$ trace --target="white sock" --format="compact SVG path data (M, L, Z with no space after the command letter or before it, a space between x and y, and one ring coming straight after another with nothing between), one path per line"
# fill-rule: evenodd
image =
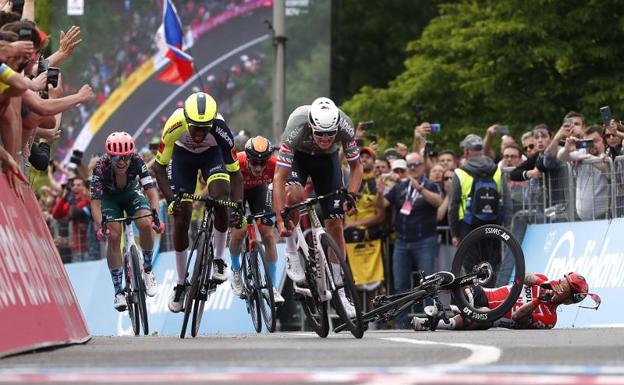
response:
M213 234L214 238L213 238L215 250L215 259L223 259L223 254L226 246L227 240L227 229L225 233L220 231L215 228Z
M186 265L187 259L188 249L185 250L180 252L179 251L175 251L176 263L177 273L178 275L177 284L184 284L186 279Z
M293 231L293 232L290 236L286 238L286 243L285 252L292 253L293 253L297 252L297 243L296 245L297 239L297 235L296 231Z
M341 273L341 268L339 263L335 263L331 262L332 273L334 278L334 282L337 286L341 286L343 283L343 281Z
M454 330L455 330L455 319L451 318L449 321L451 322L448 324L445 323L444 320L439 320L437 329Z

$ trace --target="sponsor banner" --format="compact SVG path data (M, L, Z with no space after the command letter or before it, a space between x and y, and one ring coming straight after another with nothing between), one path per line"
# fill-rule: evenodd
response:
M611 220L540 225L529 225L522 244L526 262L526 271L543 273L550 279L557 279L569 272L574 271L584 276L589 283L590 291L599 294L603 303L597 311L580 308L576 305L560 305L561 311L557 313L558 318L557 327L599 326L621 325L623 321L620 309L616 306L622 303L621 298L624 292L624 223L624 218ZM580 305L592 306L592 300L587 298Z
M65 264L68 275L78 294L78 299L83 309L87 323L93 335L104 336L133 334L128 312L118 312L113 308L114 290L106 260ZM147 297L147 302L150 334L170 336L179 336L184 314L183 312L175 314L168 310L168 301L177 280L174 252L159 253L154 266L154 272L159 285L157 293L154 297ZM246 302L233 294L229 280L219 286L206 303L200 329L200 334L241 333L255 333L251 320L246 308ZM277 282L283 282L285 268L283 252L284 244L278 244ZM230 256L225 255L226 264L230 265ZM190 333L190 319L187 332Z
M8 185L5 174L0 173L0 189L3 193L0 199L0 356L40 347L87 341L90 337L84 319L51 235L42 216L36 198L30 190L24 189L24 201L18 199Z

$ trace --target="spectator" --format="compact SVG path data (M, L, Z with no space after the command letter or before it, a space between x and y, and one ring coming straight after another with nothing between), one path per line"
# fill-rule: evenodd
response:
M515 167L519 166L522 161L522 151L516 144L512 144L504 149L502 153L502 160L500 166L505 167Z
M407 162L403 159L397 159L391 162L391 168L392 172L391 179L393 182L398 183L407 179L406 168L407 170Z
M73 253L73 261L76 262L88 259L88 236L87 234L90 218L89 200L87 194L85 180L79 177L76 177L68 182L68 187L61 197L57 201L52 212L53 218L57 220L62 219L69 219L71 228L71 246Z
M393 256L393 265L394 287L397 292L402 292L410 289L412 282L412 273L422 270L427 274L433 272L435 259L438 254L438 246L436 234L436 211L442 202L440 187L426 178L424 159L422 155L414 152L407 155L407 179L394 186L383 199L384 208L391 206L395 214L395 220L394 227L397 233ZM397 328L406 328L410 325L405 311L397 317ZM395 162L406 162L401 159Z
M605 153L613 160L618 156L622 154L622 140L624 140L624 126L619 122L612 120L609 125L604 128L604 133L603 138L606 145Z
M530 157L535 154L535 147L533 135L533 130L526 132L522 135L521 140L523 148L524 154L527 158Z
M455 153L451 150L444 150L438 153L438 163L442 164L447 170L454 171L457 166L457 159Z
M439 185L441 192L443 189L443 179L445 170L444 166L438 163L433 166L429 171L429 175L428 176L429 180Z
M381 176L379 175L387 174L391 172L390 163L386 158L380 157L375 159L374 166L376 176Z
M587 148L587 153L583 157L583 159L598 161L589 163L579 160L575 161L576 177L576 210L577 214L581 220L592 220L605 218L608 211L609 195L609 178L610 176L608 164L603 162L607 156L605 153L605 144L601 135L600 126L591 126L585 134L583 140L587 140L592 141L591 147ZM570 153L576 150L576 144L578 139L570 135L566 140L566 144L559 154L559 158L564 161L572 160Z
M457 247L460 241L471 231L478 226L488 223L503 224L504 219L509 220L511 216L511 206L508 197L505 184L501 176L501 171L489 156L483 156L483 140L478 136L470 133L460 144L464 151L465 165L455 170L452 183L448 214L453 246ZM503 197L503 204L499 201ZM493 195L495 199L490 199Z

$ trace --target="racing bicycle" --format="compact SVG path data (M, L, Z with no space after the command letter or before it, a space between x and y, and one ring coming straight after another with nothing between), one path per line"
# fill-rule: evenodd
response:
M195 257L193 271L190 283L190 289L185 300L184 311L184 317L180 334L180 338L185 338L189 318L191 318L191 336L196 337L198 333L206 301L210 295L216 291L217 287L222 281L212 279L212 271L214 256L214 248L212 236L214 227L214 222L213 211L215 206L225 207L240 210L240 204L232 201L201 197L193 194L183 193L176 196L176 202L187 201L199 201L205 203L203 218L186 263L186 277L188 278L188 272L192 258Z
M122 249L124 274L126 284L124 290L128 307L128 312L135 336L139 335L142 327L144 335L149 335L149 328L146 301L146 290L142 275L143 269L143 257L139 247L136 246L134 233L132 227L132 221L147 217L152 217L156 226L160 226L160 220L155 209L152 209L151 213L139 216L118 218L108 218L103 215L102 222L102 230L105 235L107 231L106 224L116 222L121 223L124 236Z
M525 264L524 255L518 241L503 227L496 225L485 225L475 229L464 238L457 249L452 265L452 272L441 271L422 278L417 286L408 291L392 295L383 295L375 297L373 304L375 308L362 316L363 322L385 322L392 319L415 304L431 298L434 307L425 310L430 330L435 330L440 319L449 324L449 318L438 295L441 291L450 291L463 318L482 323L491 323L500 318L513 307L522 290L525 276ZM501 298L499 306L488 308L477 302L473 295L474 289L511 284L511 289L506 298ZM346 325L340 325L333 331L338 332L346 329Z
M309 198L297 204L284 207L280 214L287 224L289 220L288 216L291 210L299 210L303 216L307 215L311 229L311 243L307 242L299 223L295 228L297 239L297 251L305 271L305 284L299 284L293 283L296 299L300 301L309 324L311 328L321 337L326 338L330 330L327 304L331 301L338 315L345 326L356 338L362 338L364 331L361 309L356 288L352 276L350 268L343 252L332 237L326 233L314 209L315 205L321 200L338 197L343 197L353 204L353 200L344 187L334 192L313 198ZM344 290L344 295L355 309L355 316L350 318L341 300L340 295L340 290ZM340 273L335 275L330 263L339 265Z
M245 299L248 313L250 314L256 332L261 332L263 319L266 327L269 332L274 332L276 327L276 308L273 290L273 284L265 258L265 251L262 243L257 240L257 230L256 221L265 218L274 217L274 212L255 215L248 215L243 218L243 226L246 227L246 234L243 245L242 272L242 278L244 290L241 297Z

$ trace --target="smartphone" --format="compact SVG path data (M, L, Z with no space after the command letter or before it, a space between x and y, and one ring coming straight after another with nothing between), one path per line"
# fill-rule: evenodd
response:
M49 62L47 59L42 59L38 61L37 72L37 76L38 76L42 73L46 72L48 70L48 66Z
M20 28L19 32L18 33L18 40L23 41L32 41L32 33L33 33L32 29L24 28Z
M497 129L498 134L502 136L503 135L509 135L510 130L508 125L499 125Z
M58 83L58 78L60 71L60 69L56 67L49 67L47 71L47 82L55 88L57 87Z
M576 149L585 149L589 148L593 146L593 140L578 140L580 141L576 141Z
M369 135L368 134L367 139L371 142L376 142L378 141L378 137L375 135L371 135L373 134Z
M612 119L611 111L609 106L604 106L600 108L600 111L603 123L604 126L608 126L610 123Z
M424 149L424 155L425 157L429 157L433 152L433 147L434 143L430 141L426 141Z
M441 124L437 123L432 123L431 126L431 132L440 132L441 128Z
M563 122L563 125L566 125L572 127L573 125L573 119L571 118L565 118Z
M362 124L362 128L365 130L370 130L374 128L375 126L375 122L373 121L369 121L367 122L363 122Z

